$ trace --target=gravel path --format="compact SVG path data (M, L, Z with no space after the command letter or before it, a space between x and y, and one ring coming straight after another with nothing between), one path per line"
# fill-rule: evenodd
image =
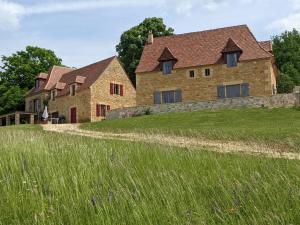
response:
M206 148L212 151L223 153L244 153L249 154L262 155L273 158L277 158L292 159L300 160L300 154L298 153L286 152L279 148L267 146L264 144L246 143L242 142L224 141L217 141L207 140L196 138L183 137L166 135L162 134L152 134L130 133L119 133L101 132L85 130L79 128L79 124L62 124L58 125L46 124L48 125L43 125L43 129L46 131L56 132L89 137L104 139L122 140L129 141L139 141L149 143L153 143L166 145L171 146L191 148L193 149Z

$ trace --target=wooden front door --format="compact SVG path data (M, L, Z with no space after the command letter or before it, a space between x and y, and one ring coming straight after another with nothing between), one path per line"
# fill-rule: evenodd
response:
M77 123L77 111L76 107L74 107L70 109L70 111L71 117L70 115L71 119L71 123Z

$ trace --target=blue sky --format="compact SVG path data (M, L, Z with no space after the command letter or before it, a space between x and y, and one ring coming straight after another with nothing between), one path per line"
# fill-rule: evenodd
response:
M176 33L183 33L234 25L248 24L258 40L267 40L272 36L280 33L285 30L295 28L300 29L300 0L171 0L52 0L0 0L0 55L9 55L18 50L24 49L28 44L54 50L57 55L63 59L63 63L68 66L79 67L98 61L116 54L115 47L118 42L122 32L141 22L144 18L153 16L162 17L167 25L174 28Z

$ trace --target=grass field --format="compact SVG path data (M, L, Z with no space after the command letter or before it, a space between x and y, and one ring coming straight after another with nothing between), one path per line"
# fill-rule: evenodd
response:
M291 151L295 151L300 152L300 108L278 109L264 109L239 109L229 110L176 113L145 116L119 120L83 124L81 128L92 130L101 131L124 132L149 133L149 132L156 133L173 134L183 136L201 137L213 140L226 140L254 142L261 141L271 144L279 144Z
M0 128L0 225L11 225L53 224L58 225L101 224L106 225L127 224L150 225L159 224L163 225L204 224L300 224L300 167L299 161L266 158L257 156L212 153L204 149L194 150L182 149L150 144L103 140L45 132L38 127L21 126L15 127ZM216 112L216 126L223 127L219 123L230 124L229 118L221 120ZM146 129L152 129L150 124L146 125L142 117L122 122L130 124L137 120L145 124ZM298 110L286 110L290 119L297 118ZM267 115L268 111L250 111L246 113L254 116L259 113ZM194 129L206 133L188 118ZM279 118L283 113L275 110L273 118ZM114 128L110 122L104 122L108 129ZM290 132L288 126L284 126L285 136ZM172 114L170 118L180 117L182 114ZM202 118L212 120L208 114ZM177 126L183 126L180 118ZM161 122L162 130L167 123ZM202 121L200 116L194 121ZM174 124L170 129L177 130ZM242 129L241 124L236 130ZM271 120L264 124L271 124ZM203 123L208 126L209 121ZM150 121L156 119L149 117Z

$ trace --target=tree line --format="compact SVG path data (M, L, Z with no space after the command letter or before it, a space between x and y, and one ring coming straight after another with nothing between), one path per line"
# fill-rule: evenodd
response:
M25 101L25 95L34 85L36 75L42 72L46 72L54 65L58 65L62 66L62 60L51 50L31 46L27 46L25 50L18 51L10 56L1 56L2 65L0 68L0 114L6 113L18 110L24 110ZM166 26L162 18L152 18L147 18L141 23L125 32L121 36L120 41L116 48L119 58L122 63L132 82L135 84L135 70L138 64L150 30L153 32L154 37L174 35L174 29ZM300 85L300 33L295 29L292 31L286 31L279 35L272 38L273 44L273 50L279 71L277 86L278 93L289 93L293 91L294 87Z

